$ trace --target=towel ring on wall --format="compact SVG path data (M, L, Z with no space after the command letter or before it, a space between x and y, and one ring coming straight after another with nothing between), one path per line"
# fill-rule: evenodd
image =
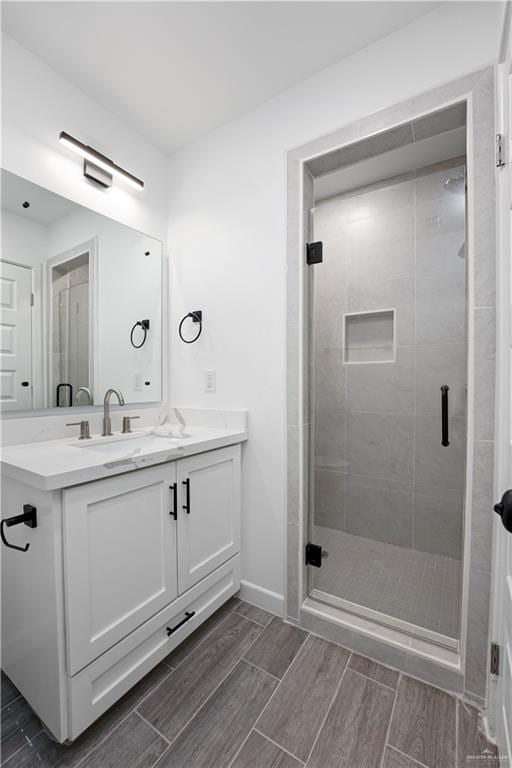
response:
M130 335L130 340L133 347L137 349L141 348L145 344L147 337L147 332L150 326L150 322L149 319L143 319L145 320L138 321L134 324L131 330ZM142 340L140 344L135 344L133 339L133 335L135 330L139 326L142 328L144 333Z
M179 325L178 332L180 338L184 343L189 344L193 343L198 340L201 334L202 330L202 311L198 310L189 313L183 317ZM194 323L199 323L199 329L195 337L191 339L185 339L182 333L182 329L183 325L188 318L191 318Z

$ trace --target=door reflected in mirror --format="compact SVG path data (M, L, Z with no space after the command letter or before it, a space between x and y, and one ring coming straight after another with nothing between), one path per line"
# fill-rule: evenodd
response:
M65 408L102 403L104 393L110 386L120 389L127 403L157 402L162 400L162 246L160 242L5 171L2 171L2 250L0 264L0 409L7 412L56 407Z

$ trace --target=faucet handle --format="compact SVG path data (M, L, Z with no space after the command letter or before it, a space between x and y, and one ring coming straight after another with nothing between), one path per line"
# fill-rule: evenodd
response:
M131 420L140 418L140 416L124 416L123 419L122 428L122 432L123 434L130 433L132 432L131 425Z
M80 426L80 435L78 439L82 440L83 439L91 439L89 421L87 420L81 420L83 421L72 423L67 423L66 426Z

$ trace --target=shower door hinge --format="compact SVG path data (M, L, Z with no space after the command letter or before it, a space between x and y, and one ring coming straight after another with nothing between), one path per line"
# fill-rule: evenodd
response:
M500 646L496 643L491 643L490 662L490 673L494 675L499 675L500 669Z
M307 543L305 549L305 559L306 565L311 565L317 567L321 567L322 563L322 550L321 546L310 543Z
M30 296L30 305L34 307L35 299L34 293L31 293Z
M306 247L306 261L308 265L322 263L323 259L323 243L320 241L316 241L318 242L308 243Z
M504 166L506 162L505 157L505 144L504 140L505 138L502 134L498 133L496 136L496 167L500 167Z

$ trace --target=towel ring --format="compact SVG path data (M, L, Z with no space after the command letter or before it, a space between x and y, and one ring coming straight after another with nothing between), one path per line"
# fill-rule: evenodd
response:
M147 337L147 333L150 326L150 322L149 319L143 319L145 320L138 321L134 324L131 330L130 335L130 340L132 345L135 349L139 349L145 344ZM135 330L139 325L143 330L144 334L140 343L141 344L135 344L133 336Z
M180 338L184 343L189 344L193 343L198 340L201 334L202 330L202 311L189 312L189 313L183 317L179 325L178 332ZM191 339L185 339L182 333L182 329L183 325L188 318L191 318L194 323L199 323L199 329L195 337Z

